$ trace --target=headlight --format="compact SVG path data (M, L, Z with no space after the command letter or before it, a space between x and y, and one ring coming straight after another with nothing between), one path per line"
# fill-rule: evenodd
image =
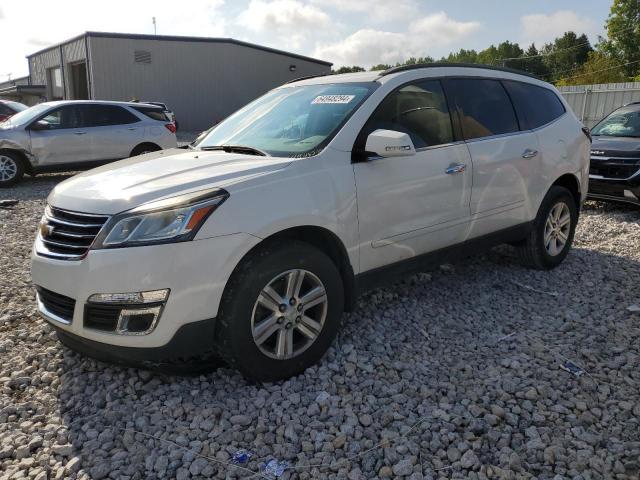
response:
M192 240L199 229L211 213L228 198L229 194L225 190L217 189L212 191L198 192L149 203L114 216L105 226L97 237L92 249L125 247L152 244L169 243Z

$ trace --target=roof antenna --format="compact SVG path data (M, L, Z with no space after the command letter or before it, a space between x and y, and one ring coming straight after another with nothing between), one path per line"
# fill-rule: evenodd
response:
M157 35L157 29L156 16L152 17L152 21L154 30L154 35Z

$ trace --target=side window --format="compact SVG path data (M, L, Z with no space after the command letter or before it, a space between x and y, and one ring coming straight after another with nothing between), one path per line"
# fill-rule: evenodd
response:
M169 121L169 119L161 108L143 107L144 106L136 107L131 107L139 112L150 118L154 120L165 122Z
M83 113L83 123L85 127L93 127L119 125L134 123L140 121L140 120L127 110L119 106L113 105L83 105L81 106Z
M547 124L564 114L566 111L562 103L554 92L546 88L521 82L511 81L504 81L504 84L512 99L521 122L529 129L534 129Z
M452 125L444 93L440 81L436 80L426 80L403 86L392 92L383 100L366 123L358 139L357 148L364 150L367 136L377 129L393 130L407 133L413 141L415 148L430 147L449 143L453 141Z
M452 104L456 110L463 134L466 140L516 132L519 131L519 125L510 99L505 89L499 81L488 79L473 79L451 79L446 82L447 93Z
M43 117L39 119L49 124L49 129L65 129L78 128L83 126L81 120L81 114L78 106L63 106L50 111Z
M0 103L0 115L11 115L14 113L9 107L4 105L5 104Z

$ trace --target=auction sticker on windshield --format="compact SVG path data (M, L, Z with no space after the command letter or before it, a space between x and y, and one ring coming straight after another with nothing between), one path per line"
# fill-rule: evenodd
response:
M315 104L346 104L351 102L355 97L355 95L319 95L310 103Z

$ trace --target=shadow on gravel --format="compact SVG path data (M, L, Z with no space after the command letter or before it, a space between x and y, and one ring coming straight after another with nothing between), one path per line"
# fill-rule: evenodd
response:
M72 444L73 472L80 468L95 480L115 472L130 478L248 478L251 474L226 465L235 451L245 448L254 454L245 467L255 472L267 458L286 459L290 465L303 465L311 458L326 458L323 468L301 467L307 478L321 478L340 470L326 465L341 459L364 478L375 478L387 466L396 468L407 455L414 459L406 471L424 473L425 477L469 478L469 472L482 472L490 478L513 478L525 472L543 478L573 478L589 468L608 478L637 479L640 438L635 406L640 385L639 370L640 321L625 308L636 298L640 262L583 248L575 248L562 266L550 272L529 271L516 265L510 247L501 247L486 254L411 277L363 296L354 312L345 316L342 332L321 364L291 380L275 384L250 385L232 370L221 368L204 375L186 377L112 366L76 355L65 347L57 399L66 433L59 438ZM586 373L578 378L558 367L567 358L581 366ZM377 448L376 444L386 437L397 448ZM287 472L284 478L299 478L297 473ZM488 466L503 475L488 475ZM420 429L407 429L418 421Z

